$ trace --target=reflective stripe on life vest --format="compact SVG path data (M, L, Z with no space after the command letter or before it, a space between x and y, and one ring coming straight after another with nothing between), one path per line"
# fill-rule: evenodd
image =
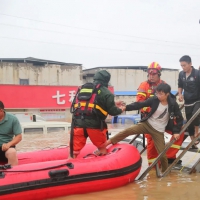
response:
M142 109L145 113L147 111L148 107L143 107Z
M182 146L178 145L173 144L173 146L172 144L170 148L180 149L181 147Z
M154 159L149 159L148 162L149 164L154 162L156 159L157 158L152 158Z
M101 113L105 115L106 116L109 114L99 106L95 104L90 103L89 102L88 107L97 109L101 111ZM81 107L79 106L84 107L86 106L86 103L84 102L80 102L78 103L77 103L73 106L76 108Z
M146 97L147 95L146 94L142 92L138 92L137 95L142 95Z
M84 88L80 90L80 93L84 92L88 93L92 93L93 90L92 89L88 89Z

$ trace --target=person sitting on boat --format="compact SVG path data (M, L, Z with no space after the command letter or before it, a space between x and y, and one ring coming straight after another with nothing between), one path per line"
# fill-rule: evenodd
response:
M135 102L131 104L125 106L121 106L123 111L129 111L136 110L140 109L144 107L150 107L151 109L147 116L141 119L139 123L132 126L120 132L113 137L109 139L104 143L103 148L111 144L115 144L122 140L130 135L147 133L151 135L158 153L161 153L165 148L164 133L166 129L174 132L173 136L177 141L180 137L180 133L183 123L183 119L182 114L176 101L175 95L170 94L171 88L167 83L162 83L157 86L156 91L156 96L154 96L145 101L141 102ZM168 162L165 154L161 159L162 173L166 170L168 166ZM175 119L176 123L173 123Z
M82 86L78 91L75 97L71 107L71 113L73 113L72 122L71 132L70 137L70 157L75 159L85 145L88 135L92 143L98 148L94 153L97 155L102 155L108 153L105 147L101 147L105 142L107 140L107 136L108 132L107 127L105 120L108 114L112 116L118 115L122 113L122 109L118 108L117 106L121 105L121 102L115 103L114 99L114 95L109 91L108 86L111 76L109 72L105 70L101 70L96 73L93 78L93 83L87 83ZM87 97L87 101L83 101L86 99Z
M18 164L17 151L16 153L15 145L19 143L22 139L22 130L19 122L17 118L13 115L4 111L4 105L2 101L0 101L0 148L0 162L4 163L8 162L7 163L13 166Z

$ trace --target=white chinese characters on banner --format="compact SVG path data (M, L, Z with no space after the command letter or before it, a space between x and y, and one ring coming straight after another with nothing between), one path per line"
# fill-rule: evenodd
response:
M56 98L58 106L59 105L61 105L65 104L65 100L62 100L61 102L60 98L65 96L65 94L60 94L60 91L57 91L56 95L52 96L52 98Z
M70 97L69 102L73 102L75 95L75 90L71 90L73 91L69 91L69 95Z
M55 96L54 94L52 97L53 98L55 98L57 102L58 105L63 105L67 102L62 98L66 96L66 94L60 94L60 91L57 91ZM75 96L75 90L71 90L70 92L69 90L69 95L67 95L71 98L69 98L69 102L73 102L73 100Z

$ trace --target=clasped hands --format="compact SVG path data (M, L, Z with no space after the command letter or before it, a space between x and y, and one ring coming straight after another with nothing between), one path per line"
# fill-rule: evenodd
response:
M116 104L115 105L122 110L123 113L126 109L126 103L123 101L118 101L114 103Z

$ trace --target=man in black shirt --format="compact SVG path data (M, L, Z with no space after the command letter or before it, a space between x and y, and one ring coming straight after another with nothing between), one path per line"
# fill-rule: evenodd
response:
M181 57L179 61L181 66L183 70L179 73L178 86L179 100L181 103L184 99L186 117L187 121L193 116L200 106L200 71L196 69L192 66L192 62L190 56L186 55L182 57ZM188 128L188 132L192 140L198 134L199 130L199 126L200 122L199 121L199 117L197 117L191 124ZM193 147L193 148L198 149L196 145L200 142L198 140ZM183 97L182 93L184 89L184 97Z

